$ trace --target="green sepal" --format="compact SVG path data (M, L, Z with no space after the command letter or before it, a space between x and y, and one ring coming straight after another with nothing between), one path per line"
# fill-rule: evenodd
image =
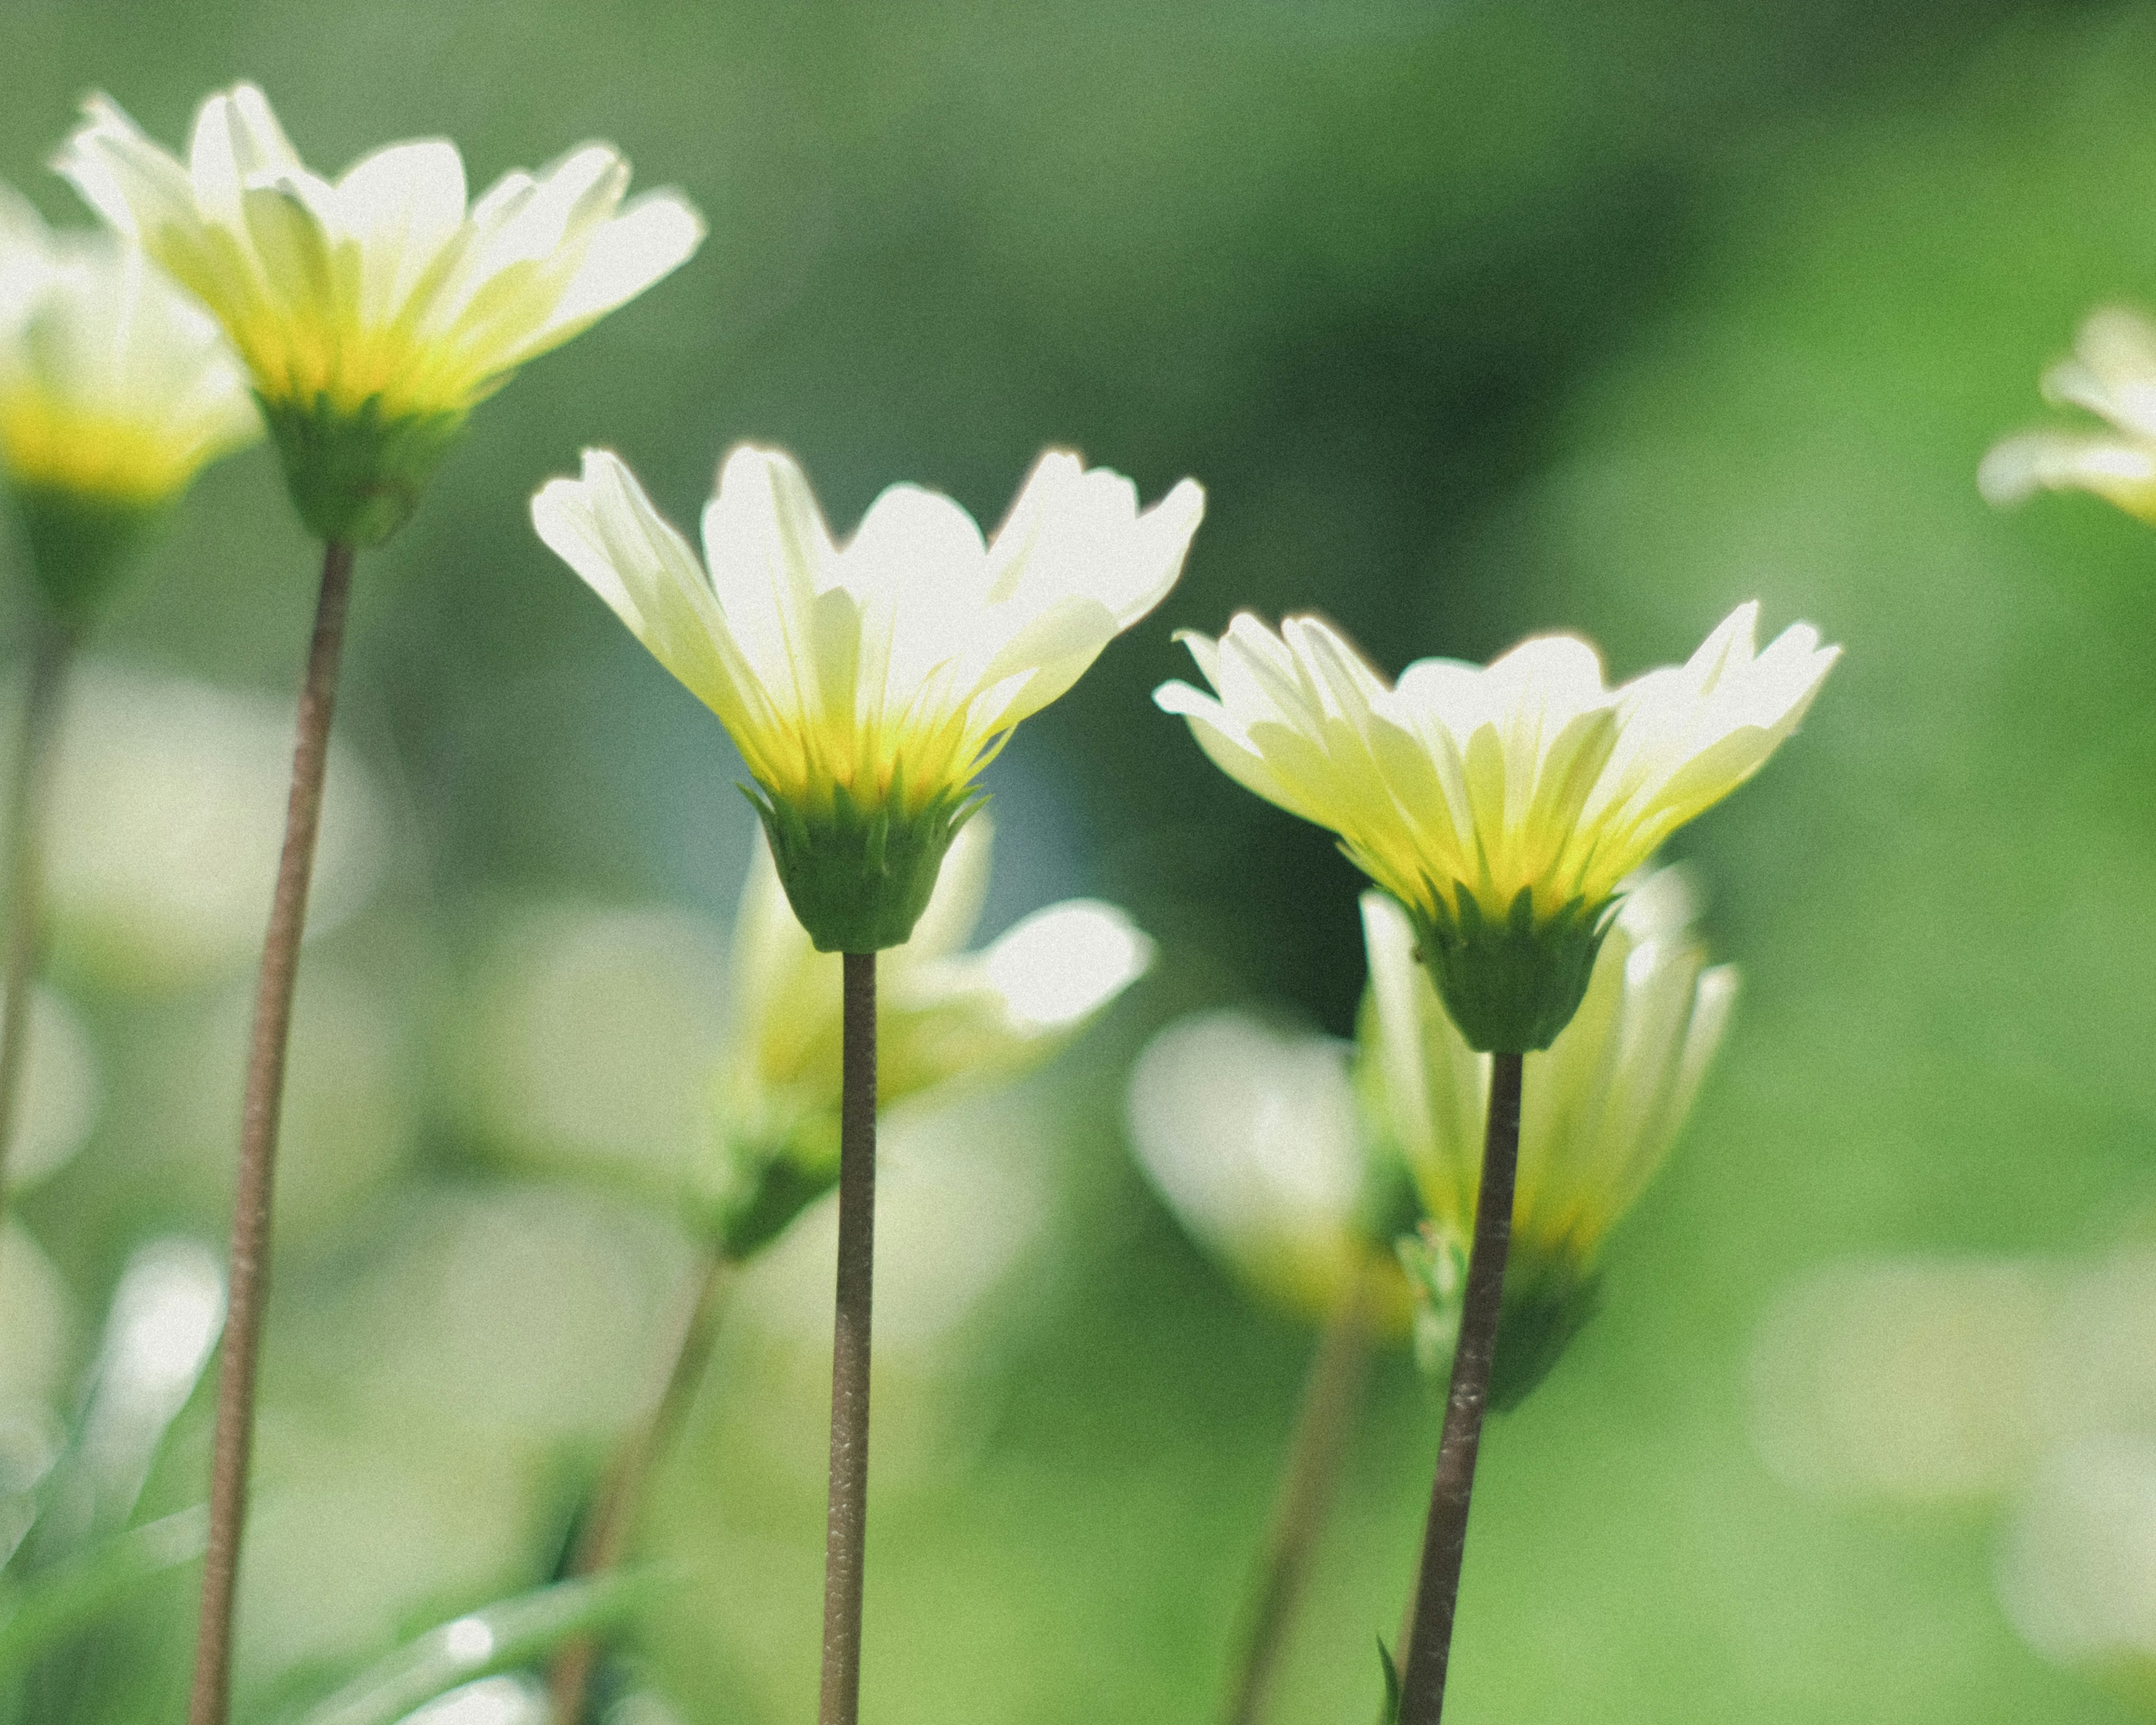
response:
M866 953L904 944L928 904L945 855L957 833L986 799L969 786L938 797L916 813L902 814L903 785L894 783L886 799L865 808L844 788L833 788L827 809L806 809L760 786L739 786L762 818L778 874L794 913L819 952Z
M1378 1725L1398 1725L1400 1715L1403 1687L1400 1674L1393 1655L1381 1636L1377 1640L1384 1692Z
M1466 886L1455 882L1455 900L1448 905L1444 890L1432 882L1428 905L1406 904L1423 960L1454 1023L1471 1049L1481 1052L1524 1053L1547 1049L1574 1016L1587 990L1596 957L1616 913L1614 896L1592 904L1576 897L1548 916L1536 916L1531 889L1521 888L1502 921L1489 917Z
M1516 1250L1508 1260L1490 1384L1489 1404L1499 1411L1512 1411L1548 1378L1573 1339L1600 1309L1600 1273ZM1399 1238L1395 1250L1414 1294L1414 1337L1417 1363L1426 1375L1440 1384L1449 1378L1456 1348L1468 1254L1457 1240L1427 1224L1419 1231Z
M385 541L407 521L467 419L464 410L386 415L379 397L371 397L353 411L333 408L325 395L309 401L275 400L257 392L257 398L280 459L295 506L310 532L325 542L367 547Z
M79 632L93 622L162 516L164 504L105 497L54 485L18 483L9 487L27 548L28 567L36 588L54 616L70 632Z
M789 1131L770 1132L729 1132L691 1196L691 1226L720 1255L735 1264L748 1260L780 1236L798 1216L836 1185L839 1172L839 1121L834 1113L797 1122Z

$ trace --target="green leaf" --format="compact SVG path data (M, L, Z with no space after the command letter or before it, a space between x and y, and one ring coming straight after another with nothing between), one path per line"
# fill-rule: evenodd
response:
M1400 1713L1402 1687L1400 1675L1393 1657L1380 1636L1377 1644L1381 1663L1384 1688L1384 1697L1378 1725L1398 1725Z
M87 1625L143 1584L200 1558L207 1543L208 1512L199 1506L108 1538L69 1560L44 1570L26 1581L0 1589L0 1677L19 1673L70 1634Z
M652 1572L643 1570L567 1580L490 1605L442 1625L388 1656L297 1718L297 1725L391 1725L440 1694L478 1678L532 1663L566 1641L604 1628L630 1615L646 1601L654 1583Z

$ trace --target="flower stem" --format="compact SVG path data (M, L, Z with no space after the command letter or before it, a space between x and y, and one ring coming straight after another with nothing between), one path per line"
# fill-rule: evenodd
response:
M844 954L841 1147L824 1616L819 1725L855 1725L858 1718L867 1484L873 1254L876 1075L875 952Z
M583 1577L611 1570L622 1560L651 1471L677 1436L702 1380L716 1332L721 1295L732 1265L716 1252L707 1253L692 1271L676 1348L664 1385L647 1415L624 1437L594 1497L566 1568L566 1577ZM580 1725L598 1651L598 1640L588 1635L567 1644L549 1667L549 1686L555 1725Z
M72 657L73 637L56 624L39 619L8 809L6 881L8 911L4 993L0 993L0 1219L5 1219L5 1159L14 1144L28 1051L33 987L39 965L43 937L42 881L45 813L62 687Z
M1357 1266L1343 1296L1327 1320L1307 1377L1290 1451L1246 1612L1242 1656L1223 1717L1229 1725L1255 1725L1261 1716L1324 1521L1361 1396L1368 1358L1372 1271L1366 1262Z
M1493 1055L1484 1158L1460 1322L1426 1528L1403 1682L1399 1725L1437 1725L1440 1718L1474 1476L1502 1310L1504 1271L1510 1240L1517 1156L1523 1055L1502 1052Z
M294 992L321 807L330 732L353 562L352 547L335 541L326 545L308 665L298 708L295 746L285 838L259 980L245 1088L212 1469L210 1521L188 1725L225 1725L229 1711L234 1608L251 1445L257 1362L267 1291L273 1172Z

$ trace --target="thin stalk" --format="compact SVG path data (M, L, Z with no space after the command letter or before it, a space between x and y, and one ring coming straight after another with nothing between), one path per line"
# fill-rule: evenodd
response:
M1242 1655L1224 1715L1227 1725L1255 1725L1263 1712L1324 1522L1361 1398L1369 1355L1369 1314L1373 1276L1369 1263L1358 1263L1342 1298L1328 1318L1307 1376L1289 1454L1245 1613Z
M565 1571L565 1578L588 1577L619 1566L636 1522L650 1474L678 1435L703 1378L716 1332L721 1291L729 1278L730 1261L716 1253L707 1253L695 1269L667 1377L649 1413L622 1439L580 1529ZM588 1635L565 1645L549 1668L549 1686L555 1725L580 1725L598 1651L598 1640Z
M353 563L352 547L332 542L326 547L310 655L297 712L296 738L285 838L259 980L244 1103L212 1468L210 1522L188 1725L226 1725L229 1711L234 1608L249 1466L258 1356L267 1294L273 1175L292 1006L321 814L329 739Z
M0 1219L4 1219L6 1158L14 1146L28 1050L33 988L42 957L44 828L60 696L73 652L73 637L59 624L39 619L8 807L6 882L8 911L4 991L0 991Z
M857 1725L867 1493L873 1249L876 1075L875 953L844 954L842 1116L829 1481L822 1672L819 1725Z
M1493 1056L1483 1165L1461 1317L1424 1538L1402 1689L1400 1725L1440 1725L1475 1471L1500 1321L1506 1260L1510 1240L1517 1156L1523 1055L1499 1052Z

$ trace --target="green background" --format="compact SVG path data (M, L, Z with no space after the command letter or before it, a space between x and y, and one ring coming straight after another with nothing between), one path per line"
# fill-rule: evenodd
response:
M93 86L175 144L208 89L254 77L319 167L408 135L454 136L477 184L599 135L709 217L699 257L484 406L410 528L362 567L340 731L377 786L378 886L311 947L295 1067L308 1122L288 1169L240 1676L257 1714L444 1615L547 1579L573 1506L646 1380L687 1255L661 1205L518 1128L484 1077L512 980L574 913L618 934L605 985L563 984L596 1047L634 1030L614 1084L715 1045L723 931L756 831L724 735L531 534L526 499L589 443L617 449L683 524L737 439L794 449L841 528L897 478L944 488L991 523L1044 443L1078 446L1157 495L1187 472L1210 498L1183 584L992 768L1003 859L986 926L1079 891L1124 903L1163 946L1156 972L1074 1055L1012 1101L906 1125L932 1173L880 1265L900 1317L880 1402L864 1717L880 1722L1194 1719L1213 1711L1311 1335L1243 1298L1158 1207L1121 1141L1122 1073L1151 1029L1197 1005L1270 1000L1342 1033L1363 983L1354 875L1325 839L1228 783L1146 695L1187 665L1170 629L1322 608L1389 671L1430 653L1483 659L1534 629L1578 628L1624 676L1683 655L1741 599L1846 644L1809 725L1756 784L1681 836L1746 998L1690 1132L1613 1249L1606 1308L1545 1389L1486 1443L1447 1717L1474 1722L2125 1721L2156 1658L2156 1497L2096 1517L2108 1630L2016 1631L2089 1542L2046 1531L2093 1444L2133 1461L2156 1442L2156 1307L2133 1301L2156 1137L2156 542L2088 499L1989 511L1972 477L1989 441L2040 414L2035 377L2095 303L2156 300L2156 11L2133 8L1360 0L1142 6L107 5L0 0L0 170L57 218L74 212L42 163ZM822 1533L821 1263L806 1246L740 1309L641 1542L683 1566L619 1673L621 1723L801 1719L814 1704ZM89 1147L22 1205L67 1295L49 1384L61 1407L128 1252L156 1235L223 1236L247 943L176 968L64 921L53 974L90 1030L105 1103ZM205 475L96 651L120 666L290 700L312 601L311 556L259 449ZM1404 1358L1381 1365L1277 1702L1281 1721L1368 1719L1418 1533L1438 1409ZM174 1717L192 1585L182 1577L94 1636L95 1659L15 1698L24 1718ZM205 1409L167 1446L145 1507L199 1496ZM907 1292L907 1245L978 1271L958 1292Z

